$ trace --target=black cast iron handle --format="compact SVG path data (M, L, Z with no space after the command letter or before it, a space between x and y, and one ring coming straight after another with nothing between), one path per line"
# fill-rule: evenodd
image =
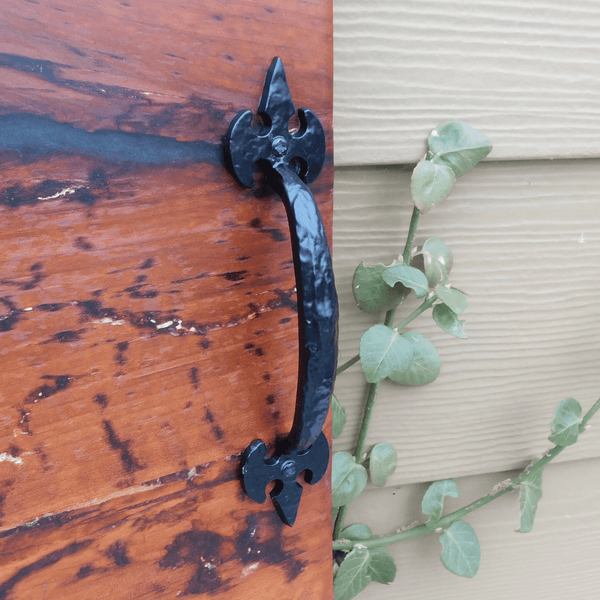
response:
M246 493L258 503L266 500L265 488L272 480L277 482L270 495L282 520L291 527L295 521L303 487L295 479L303 471L305 480L312 484L320 480L326 471L329 459L329 444L321 429L327 416L334 382L337 358L337 322L338 308L328 241L315 199L306 184L314 181L320 172L325 158L325 136L323 128L315 114L306 109L298 109L299 130L291 134L288 123L296 113L290 94L281 60L275 57L270 65L258 111L263 121L262 131L252 128L253 113L249 110L239 113L230 124L224 147L228 167L239 183L247 187L254 186L253 170L257 167L264 173L269 184L283 200L289 221L298 300L299 366L295 416L291 432L279 445L274 455L266 458L267 449L263 440L253 440L242 455L242 478Z

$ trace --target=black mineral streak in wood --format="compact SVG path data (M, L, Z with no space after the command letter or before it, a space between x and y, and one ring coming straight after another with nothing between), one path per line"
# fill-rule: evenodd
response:
M89 576L94 570L94 568L92 564L88 564L81 566L76 575L76 578L79 580L83 579Z
M22 568L14 575L0 585L0 600L8 600L9 594L14 587L29 576L53 565L60 561L61 559L74 554L85 548L91 544L93 540L86 540L75 542L62 549L49 553L36 561Z
M284 550L283 546L282 529L285 525L280 520L276 513L259 513L246 515L246 528L238 534L235 540L236 556L245 564L262 561L272 565L280 565L285 569L289 583L293 581L304 569L306 565L295 557L291 552Z
M106 395L104 394L96 394L93 400L103 408L105 408L108 404L108 399Z
M199 371L197 367L192 367L189 372L189 377L191 382L194 389L194 390L198 390L199 388Z
M223 583L218 573L218 569L222 561L222 552L221 548L223 540L221 536L213 532L192 529L177 535L171 544L165 546L165 555L159 560L159 566L163 569L177 569L187 565L195 565L196 569L189 581L184 594L188 595L209 593L217 590L224 591Z
M205 409L205 419L211 426L211 431L215 436L217 440L223 439L225 435L223 430L215 421L214 416L207 406Z
M44 379L54 379L54 385L45 384L35 389L29 393L25 400L25 404L34 404L43 399L50 397L67 388L68 388L72 381L72 378L68 375L62 375L56 376L46 375L41 377Z
M23 311L19 310L13 302L7 297L0 297L0 305L4 305L8 311L7 313L0 315L0 332L10 331L20 321Z
M124 469L128 474L146 468L140 464L130 451L131 440L120 440L109 420L103 420L103 425L107 436L107 440L111 448L120 452L120 458Z
M126 566L130 564L130 560L127 554L127 548L126 543L120 540L118 540L109 547L106 553L106 556L112 559L116 566L121 567Z

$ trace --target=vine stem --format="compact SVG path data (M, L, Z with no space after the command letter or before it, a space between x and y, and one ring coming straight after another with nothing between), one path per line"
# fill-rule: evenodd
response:
M439 529L443 529L475 510L512 491L525 479L532 474L540 472L568 446L556 445L540 459L522 472L519 476L512 480L508 486L494 494L485 496L449 514L434 522L429 522L398 533L368 540L357 541L345 540L338 540L333 542L333 550L351 550L357 543L368 548L377 548L431 533ZM581 429L585 427L589 421L600 408L600 400L599 398L582 419Z
M381 382L369 383L367 394L367 398L358 438L354 453L354 458L357 463L361 463L368 434L370 423L375 405L376 396ZM410 261L411 251L419 221L420 211L414 206L403 254L403 261L407 266ZM401 323L396 329L401 329L429 308L437 299L435 295L427 300ZM348 505L344 505L338 509L333 535L334 539L340 536L348 509ZM392 308L385 313L384 326L392 327L394 321L396 308ZM337 376L361 359L358 354L337 369Z

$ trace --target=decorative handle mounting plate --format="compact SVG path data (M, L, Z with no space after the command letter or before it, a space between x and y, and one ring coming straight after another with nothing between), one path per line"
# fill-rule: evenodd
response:
M291 431L272 457L266 457L267 449L263 440L254 440L244 451L242 459L242 475L244 487L250 497L261 504L266 498L265 489L269 482L277 481L270 495L283 522L294 525L303 488L295 479L303 471L305 481L312 484L318 482L326 472L329 458L329 444L321 429L328 414L337 360L337 321L338 309L329 246L317 204L307 185L319 175L325 159L325 135L322 125L314 113L307 109L298 109L299 130L291 134L288 124L295 112L281 59L274 58L268 71L258 112L263 121L263 129L257 132L252 126L252 110L240 112L230 124L225 140L224 149L228 166L237 181L248 188L254 185L253 171L256 165L264 173L269 184L280 196L284 203L289 221L298 300L299 366L295 416Z

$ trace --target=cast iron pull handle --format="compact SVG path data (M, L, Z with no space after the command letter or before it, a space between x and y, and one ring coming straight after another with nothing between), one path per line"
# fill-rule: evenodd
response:
M321 429L327 416L334 382L337 358L337 300L328 241L315 199L306 184L314 181L321 171L325 157L325 136L323 128L315 114L306 109L298 109L299 130L291 134L287 123L296 112L290 94L281 60L274 58L268 71L258 111L263 120L263 131L257 132L252 126L252 110L240 112L230 124L225 140L225 155L228 166L237 181L248 188L254 185L253 170L256 164L265 175L268 183L280 196L284 203L289 221L298 299L299 367L295 416L291 432L278 446L274 456L266 457L267 448L263 440L253 440L242 455L242 476L244 488L250 497L261 504L266 498L265 488L272 481L276 481L271 497L282 521L290 526L294 524L303 489L296 479L303 470L305 481L312 484L318 482L326 472L329 459L329 444Z

